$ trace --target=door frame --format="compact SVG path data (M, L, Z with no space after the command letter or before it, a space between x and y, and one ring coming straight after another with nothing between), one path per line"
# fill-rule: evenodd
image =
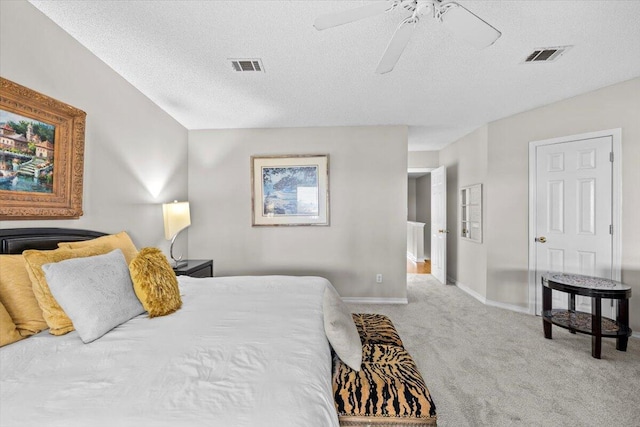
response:
M448 236L447 205L447 170L446 166L442 165L431 172L431 231L431 273L435 279L445 285L448 283L447 266L447 240ZM434 203L434 183L437 179L434 179L434 172L436 176L441 173L442 181L441 185L443 188L440 203ZM442 256L442 277L438 277L439 270L436 267L438 259L434 259L434 254L437 254L439 245L443 245ZM442 232L436 231L439 227L435 227L434 220L437 217L444 220L444 224L440 224ZM444 215L434 215L434 208L438 205Z
M612 280L621 281L622 230L622 152L621 148L622 134L621 128L611 129L529 142L529 203L528 210L529 214L528 237L529 241L528 250L529 257L528 278L529 287L528 291L529 307L529 313L535 315L536 299L536 244L535 240L536 216L536 148L542 146L611 136L613 157L612 170L612 224L613 228L612 243Z

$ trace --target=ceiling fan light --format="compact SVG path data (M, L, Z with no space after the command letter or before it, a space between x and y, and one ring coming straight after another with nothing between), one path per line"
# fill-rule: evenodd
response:
M479 49L485 48L493 44L502 34L489 24L465 8L456 3L448 3L446 10L444 10L441 16L442 23L458 37Z

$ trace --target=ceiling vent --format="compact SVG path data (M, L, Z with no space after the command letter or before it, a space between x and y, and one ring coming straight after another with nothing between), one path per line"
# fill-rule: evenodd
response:
M264 72L264 68L261 59L257 58L252 59L229 59L231 63L233 70L237 72Z
M531 52L524 61L524 63L552 62L556 60L568 50L573 46L561 46L559 47L538 48Z

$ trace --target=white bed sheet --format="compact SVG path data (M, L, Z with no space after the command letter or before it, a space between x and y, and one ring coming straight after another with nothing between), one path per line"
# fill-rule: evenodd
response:
M324 333L322 310L323 291L329 282L322 278L277 276L196 279L180 276L183 307L172 315L150 319L144 314L118 327L93 343L83 344L75 331L59 338L45 332L0 349L0 426L150 426L279 426L339 426L331 390L331 361L330 348Z

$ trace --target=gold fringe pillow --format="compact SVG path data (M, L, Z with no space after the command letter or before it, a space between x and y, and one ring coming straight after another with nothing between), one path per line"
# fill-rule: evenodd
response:
M11 317L5 307L0 302L0 347L7 345L20 340L24 338L19 332Z
M102 254L110 252L115 249L121 249L128 265L138 253L137 249L128 234L124 231L112 235L108 235L85 241L71 242L62 242L58 243L58 248L76 249L80 248L93 247L101 251L100 253Z
M54 263L73 258L79 258L105 254L111 251L105 247L84 247L86 248L72 249L61 248L54 250L45 251L35 250L27 250L23 252L23 255L29 276L31 280L33 292L40 307L42 309L43 317L50 329L50 333L54 335L62 335L74 330L72 322L57 302L51 293L42 268L44 264Z
M136 295L149 315L149 317L154 317L168 315L178 310L182 304L176 275L165 256L159 249L149 247L142 249L129 265L129 268Z
M0 255L0 301L4 306L21 335L25 337L39 332L48 328L47 324L44 319L42 311L37 302L32 286L32 282L30 278L22 255Z

